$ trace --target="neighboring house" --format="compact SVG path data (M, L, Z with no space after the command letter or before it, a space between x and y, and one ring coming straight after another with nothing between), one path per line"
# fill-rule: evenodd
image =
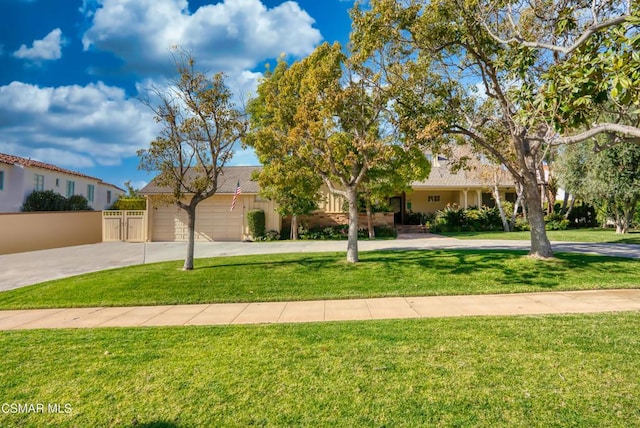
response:
M0 153L0 212L19 212L27 196L36 190L51 190L64 196L81 195L87 198L90 206L96 210L102 210L108 208L118 196L123 195L125 191L114 185L106 183L99 179L77 172L61 168L54 165L16 156Z
M219 186L216 194L198 205L196 213L196 241L238 241L250 238L245 214L249 209L259 208L265 210L266 222L266 230L282 231L283 219L275 210L276 206L274 202L259 198L259 185L251 179L252 172L262 167L238 167L228 166L219 177ZM375 223L382 224L404 223L409 212L431 213L444 208L450 203L463 207L494 205L489 186L470 172L462 171L455 173L450 172L446 160L434 160L430 176L426 181L412 183L412 191L389 199L394 213L379 213ZM148 235L150 241L187 241L187 216L185 211L168 202L169 189L160 187L152 181L139 192L148 199L149 226ZM304 219L309 225L329 225L338 223L347 224L347 215L344 211L344 199L325 192L326 196L319 205L319 210ZM504 200L515 201L515 185L507 180L499 186L501 195ZM233 211L230 210L238 181L242 189ZM359 220L365 225L364 216Z

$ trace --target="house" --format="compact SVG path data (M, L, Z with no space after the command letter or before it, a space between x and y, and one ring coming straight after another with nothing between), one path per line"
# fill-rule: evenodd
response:
M195 241L239 241L250 238L246 217L248 211L254 209L263 209L266 216L266 230L281 230L281 217L275 210L275 203L262 198L258 195L259 189L257 183L251 180L252 173L261 167L229 166L218 176L218 189L213 196L199 203L196 209ZM159 186L152 180L149 184L141 189L139 193L147 197L148 229L148 241L186 241L188 236L187 215L185 211L168 202L166 196L170 193L169 189ZM233 210L231 209L238 182L240 186L240 193L237 197Z
M218 189L215 195L199 204L196 210L196 241L238 241L250 238L246 217L247 211L257 208L264 210L266 219L266 230L275 230L280 232L288 223L288 219L283 219L275 210L275 202L260 198L258 184L251 180L252 173L262 167L228 166L219 177ZM394 213L377 213L374 224L383 225L403 224L410 212L430 213L444 208L449 204L456 204L462 207L480 206L485 205L490 206L494 204L488 184L483 182L477 175L467 171L450 172L447 160L435 158L429 179L423 181L412 183L412 191L389 199ZM187 212L166 201L169 189L158 186L152 181L139 192L147 198L147 210L149 217L148 240L153 241L187 241ZM344 210L344 199L326 192L326 197L319 203L319 210L302 220L310 226L322 226L347 223L347 215ZM499 186L502 199L515 201L515 188L513 183L503 179ZM232 211L231 207L237 183L240 183L241 192ZM363 215L360 220L362 225L366 224Z
M87 198L90 206L96 210L102 210L108 208L118 197L126 192L115 185L104 182L100 179L77 172L61 168L55 165L7 154L0 153L0 212L19 212L26 197L34 191L42 191L51 190L64 196L81 195Z

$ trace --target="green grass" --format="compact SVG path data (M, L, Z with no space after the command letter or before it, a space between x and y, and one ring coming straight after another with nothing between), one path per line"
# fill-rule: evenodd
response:
M257 326L17 331L1 332L0 398L3 403L68 403L70 414L0 414L0 427L97 427L134 426L143 427L348 426L361 427L473 426L496 427L598 426L617 427L640 426L640 313L529 317L441 319Z
M459 250L453 251L432 250L428 251L385 251L361 253L361 264L346 264L342 253L295 254L228 257L196 260L196 270L183 273L180 261L136 266L93 273L49 282L0 293L0 309L25 308L109 306L303 300L400 296L503 293L539 291L614 288L632 288L640 286L640 263L636 260L579 254L557 254L557 259L549 261L534 260L524 256L526 252L499 250Z
M627 234L616 234L613 229L592 228L588 229L573 229L561 231L547 231L548 238L552 241L583 242L602 243L619 243L640 245L640 230L634 230ZM453 237L460 239L484 239L507 240L530 240L530 231L506 232L496 231L494 232L443 232L437 234Z

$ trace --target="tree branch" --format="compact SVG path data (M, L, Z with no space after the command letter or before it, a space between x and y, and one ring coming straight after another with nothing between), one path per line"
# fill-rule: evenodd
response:
M623 137L632 138L640 138L640 128L626 125L609 123L604 123L602 124L595 124L588 130L576 135L563 137L555 136L549 143L550 145L555 146L580 143L603 133L612 133L617 134Z
M489 36L499 43L505 45L516 43L522 46L538 49L544 49L560 53L567 55L573 52L589 39L592 35L604 29L624 23L631 16L626 14L598 23L599 22L595 22L580 35L572 45L565 47L536 41L534 42L524 40L520 35L516 35L508 39L503 39L491 30L486 20L482 20L482 24Z

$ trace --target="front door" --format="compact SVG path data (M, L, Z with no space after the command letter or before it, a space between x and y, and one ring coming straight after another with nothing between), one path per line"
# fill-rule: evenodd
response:
M398 197L393 197L389 199L389 203L392 210L394 214L394 224L403 224L403 205L401 196L396 196Z

